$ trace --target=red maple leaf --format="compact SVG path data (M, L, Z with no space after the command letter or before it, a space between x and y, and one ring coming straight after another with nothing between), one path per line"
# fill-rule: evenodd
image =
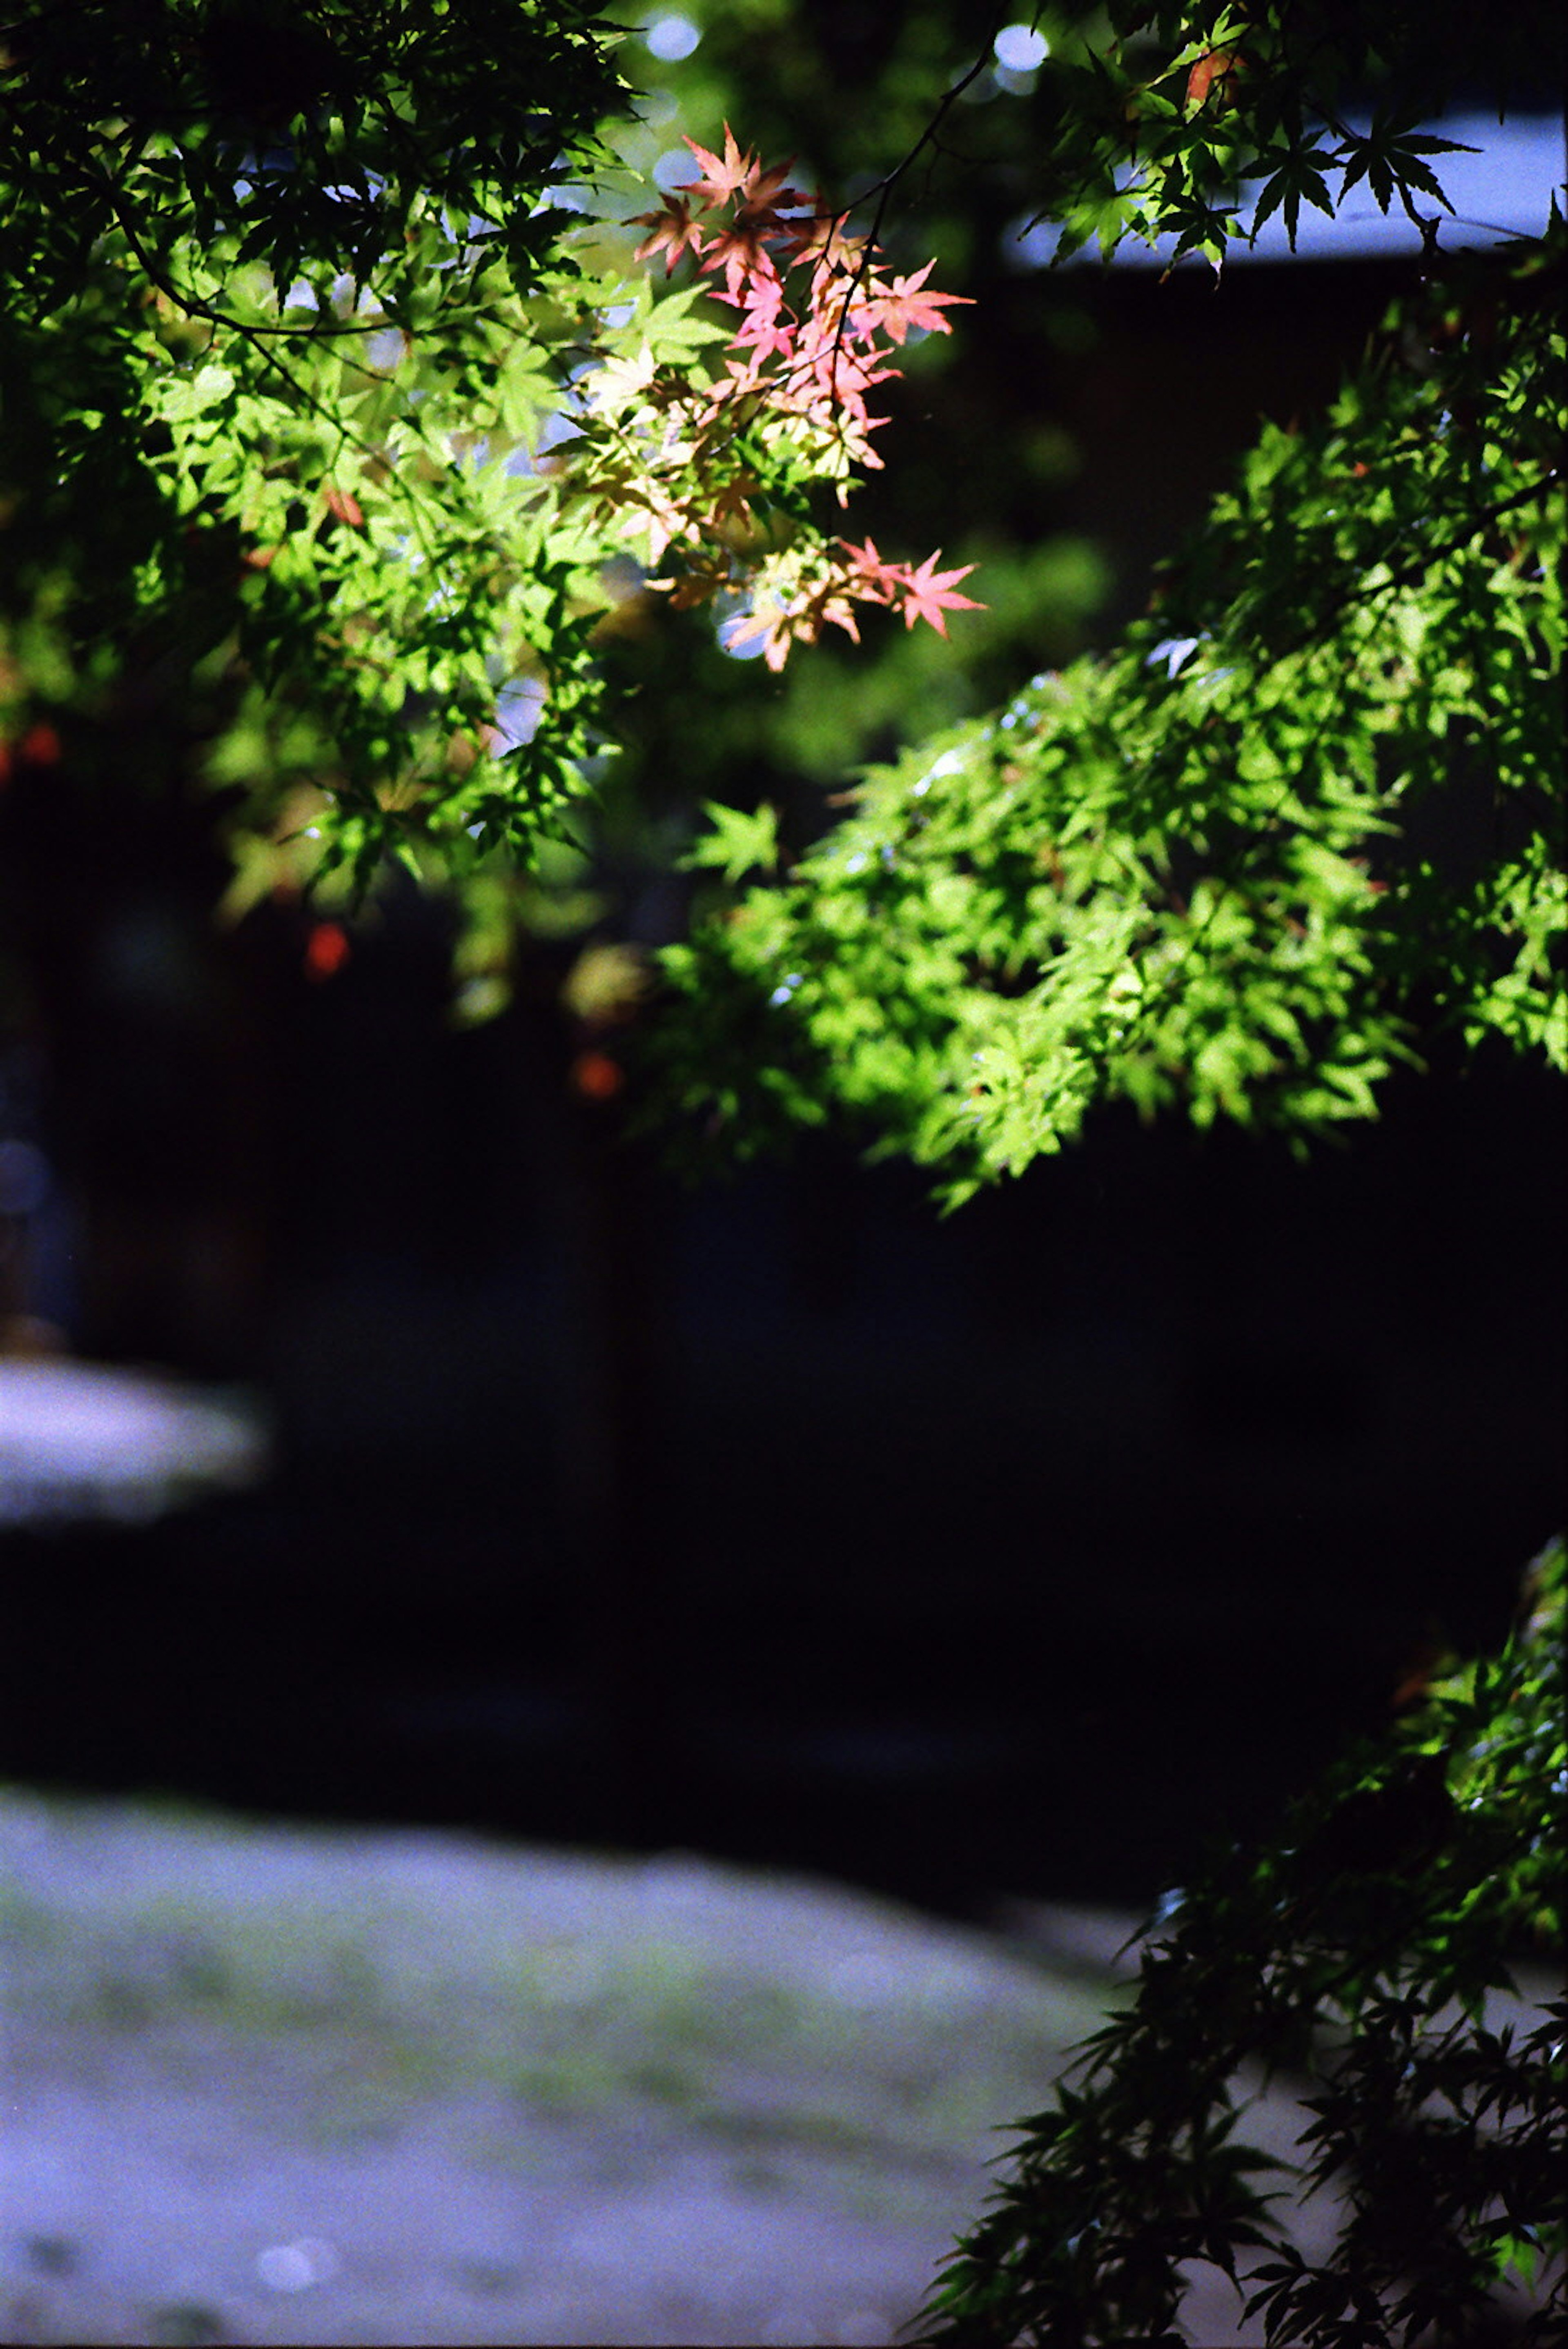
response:
M595 485L600 512L633 507L657 561L666 547L680 545L674 575L649 583L681 604L707 603L723 587L749 595L746 616L726 620L722 636L730 650L760 650L772 670L783 667L794 641L814 642L828 625L857 636L858 605L901 610L909 628L923 617L945 636L948 610L983 608L957 588L974 565L939 571L936 554L916 568L885 560L873 543L817 542L815 555L771 575L754 549L756 481L747 473L721 481L717 453L760 415L764 440L775 426L810 450L827 433L857 469L878 466L868 438L885 419L868 413L868 395L896 370L890 346L919 333L950 331L943 313L960 298L928 289L932 263L907 277L873 274L869 242L845 234L848 218L788 184L788 164L765 169L725 125L722 154L686 139L699 177L668 192L659 211L637 217L650 233L637 252L640 262L663 252L666 275L690 252L721 298L741 314L719 371L705 381L669 395L690 425L697 486L647 483L601 463ZM842 462L833 475L839 503L845 503L853 476Z
M939 574L934 567L940 557L940 549L917 568L905 572L902 612L908 627L912 628L919 618L925 618L945 637L947 631L943 612L948 609L985 608L982 605L954 591L955 585L976 568L972 564Z

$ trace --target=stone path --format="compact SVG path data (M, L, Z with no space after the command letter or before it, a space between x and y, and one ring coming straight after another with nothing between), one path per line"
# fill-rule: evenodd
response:
M1106 1985L1040 1971L995 1941L829 1883L776 1878L678 1855L643 1861L514 1848L429 1832L349 1834L40 1799L0 1793L0 1898L5 2022L0 2137L0 2335L11 2342L880 2344L912 2317L955 2233L979 2209L999 2125L1044 2101L1064 2047L1098 2020Z

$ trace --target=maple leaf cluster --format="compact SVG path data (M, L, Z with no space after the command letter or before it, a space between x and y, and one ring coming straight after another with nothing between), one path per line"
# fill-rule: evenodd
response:
M858 467L877 467L868 396L896 371L889 352L914 333L950 331L943 312L961 298L929 287L929 265L906 277L879 274L870 241L846 233L846 218L788 183L789 165L768 167L740 149L727 124L722 156L686 140L701 174L634 223L650 232L637 250L639 262L663 254L667 277L687 254L739 317L718 371L707 379L654 357L651 348L599 372L591 391L584 485L599 513L616 513L668 574L649 583L685 607L734 596L742 609L725 635L731 650L761 649L770 668L782 668L793 642L813 642L830 623L858 639L857 606L882 605L945 632L947 610L981 607L957 587L973 565L938 571L936 554L916 567L883 559L873 543L826 538L811 524L805 493L825 480L844 505Z

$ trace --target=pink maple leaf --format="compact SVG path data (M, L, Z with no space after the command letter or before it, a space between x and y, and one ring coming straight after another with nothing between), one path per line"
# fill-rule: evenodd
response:
M944 637L947 634L944 610L962 608L983 609L983 605L955 591L956 584L973 571L973 564L940 573L934 568L940 558L940 549L917 568L905 572L902 610L907 627L912 628L918 619L926 618Z
M793 317L783 308L783 285L774 274L753 276L743 298L743 316L733 338L737 345L753 347L760 361L776 356L789 357L794 354L796 328Z
M887 603L894 602L900 589L907 585L908 574L904 565L885 562L869 536L861 545L840 542L855 568L857 595Z

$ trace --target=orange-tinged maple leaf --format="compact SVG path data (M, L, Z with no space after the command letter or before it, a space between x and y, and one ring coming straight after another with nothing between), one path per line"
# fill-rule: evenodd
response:
M364 527L364 513L358 502L352 493L340 490L335 484L329 483L325 486L324 496L327 509L336 519L357 528Z
M801 212L815 201L807 193L788 184L788 174L793 166L793 157L784 164L756 171L742 191L747 210L767 213L774 220L777 233L794 236L794 223L792 216Z
M1189 111L1197 111L1206 104L1211 94L1223 101L1228 82L1241 70L1241 59L1234 48L1218 47L1208 52L1195 62L1189 71L1186 90L1186 104Z
M683 140L701 168L701 176L689 187L704 212L737 201L734 231L754 245L782 238L793 248L798 242L797 223L785 215L797 212L811 201L803 191L787 185L790 162L763 169L753 153L742 153L726 122L724 153L722 158L688 137Z
M852 277L857 274L867 241L863 237L852 237L846 233L846 212L829 212L820 191L804 199L810 208L805 216L787 222L784 229L800 261L815 254L814 270Z
M782 669L787 658L792 632L790 616L774 601L759 601L749 615L733 624L727 636L727 647L742 658L747 656L741 648L760 643L766 665L774 672Z
M683 140L702 170L702 175L693 185L693 191L707 207L726 202L736 193L744 193L758 167L755 154L742 154L727 121L724 126L725 150L722 159L687 136Z
M696 608L708 603L729 585L728 565L711 561L706 564L695 564L676 577L670 590L670 606L675 609Z
M668 278L685 249L701 260L708 241L692 218L691 205L684 194L671 193L661 211L635 216L632 224L649 226L653 232L636 250L634 258L639 262L662 250L666 255L665 273Z
M755 214L747 207L739 212L732 226L717 230L709 240L701 268L710 273L722 269L725 278L725 298L736 303L745 299L742 290L755 281L765 285L778 276L767 247L772 239L768 214Z
M818 399L865 429L870 428L864 394L892 373L892 368L875 367L848 336L839 336L831 319L814 313L805 324L789 376L790 388L812 405Z
M745 357L730 357L725 360L723 374L715 385L707 403L706 416L711 422L728 410L734 410L742 401L754 401L759 394L767 395L764 366L755 354Z
M750 499L757 492L758 482L749 474L724 484L714 496L710 517L712 526L729 540L731 533L742 538L753 529L754 519Z
M869 329L878 328L900 345L909 331L950 333L950 326L940 314L943 309L972 299L922 288L934 263L929 262L915 275L897 278L887 287L873 280L867 300L856 304L852 316L857 326L864 318Z
M815 642L825 626L833 624L846 632L857 644L861 638L850 599L857 592L853 585L836 574L822 582L805 601L796 624L796 633L807 642Z
M954 592L956 584L973 571L973 564L940 573L934 568L940 558L940 549L917 568L907 572L904 578L903 616L908 627L912 628L918 619L926 618L945 637L947 631L943 612L950 609L985 607L975 600Z
M623 502L622 528L628 537L646 532L649 563L658 564L671 544L699 543L702 533L686 503L667 494L657 482L649 481L630 490ZM652 589L669 588L672 582L650 578L645 584Z
M742 153L726 121L724 156L721 159L686 136L683 141L704 170L701 178L692 185L709 204L721 204L737 196L745 209L753 212L774 214L781 205L791 211L804 206L810 201L803 192L786 185L793 160L763 170L755 153Z

